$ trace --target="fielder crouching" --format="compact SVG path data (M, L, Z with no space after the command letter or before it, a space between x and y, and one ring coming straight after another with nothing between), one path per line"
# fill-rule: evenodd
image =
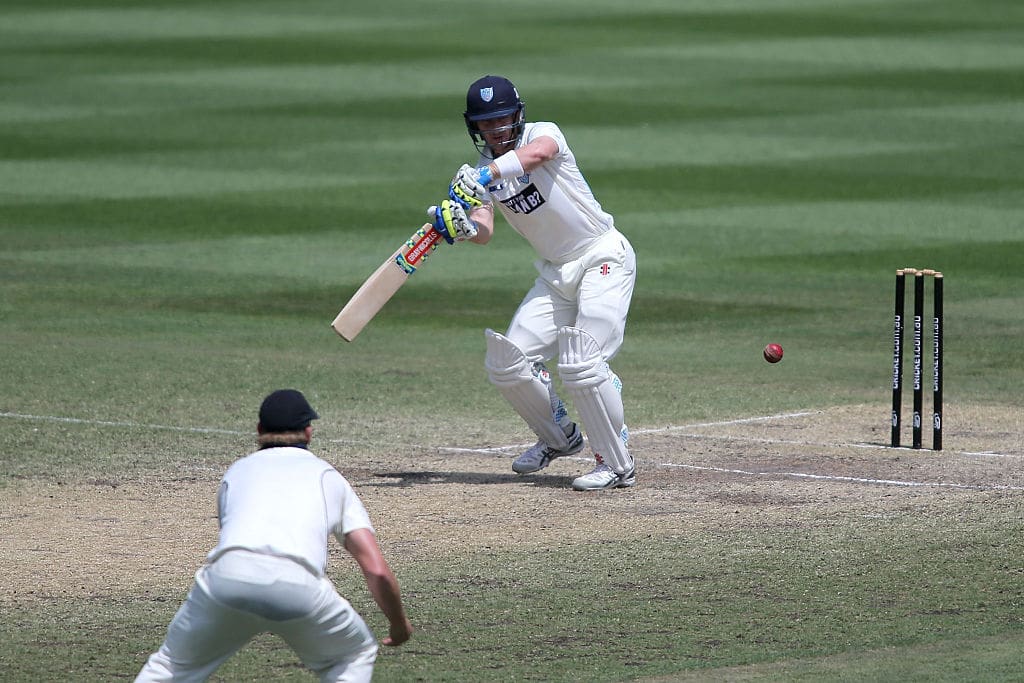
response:
M318 674L321 682L370 682L379 645L365 622L325 575L328 539L334 535L360 566L370 592L391 625L389 634L381 643L394 647L406 641L413 632L400 596L398 583L381 553L367 511L346 479L331 465L308 451L313 429L310 422L319 417L300 392L284 388L268 395L260 407L257 451L235 462L225 473L218 492L219 542L195 576L195 582L169 626L164 643L148 659L135 682L206 681L229 657L260 632L272 632L285 640L306 666Z
M538 276L520 304L504 334L486 329L486 367L490 380L540 440L512 462L512 469L520 475L540 471L556 458L577 453L583 449L583 436L553 387L545 362L557 357L559 376L581 419L596 461L595 469L573 480L573 489L584 491L628 487L635 484L635 465L628 449L620 380L608 364L621 347L636 276L636 260L633 248L592 194L558 125L550 122L525 122L525 104L511 82L501 76L485 76L470 85L464 118L469 133L480 154L476 166L462 165L449 186L449 199L427 210L435 227L449 243L469 241L485 245L493 236L495 207L536 250Z

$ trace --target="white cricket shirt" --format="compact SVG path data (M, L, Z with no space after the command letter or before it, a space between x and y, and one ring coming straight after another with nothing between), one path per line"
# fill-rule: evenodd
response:
M558 126L550 122L526 122L520 147L541 136L551 137L558 143L558 153L556 157L530 172L517 178L500 178L488 188L490 196L510 225L529 242L543 259L558 264L563 264L581 255L602 235L614 228L613 217L602 209L577 166L575 158ZM491 160L481 156L478 166L486 165Z
M329 463L299 447L279 447L260 450L235 462L224 475L218 494L218 511L220 527L219 543L207 556L211 563L227 550L239 548L265 554L289 558L302 564L319 577L325 573L329 535L333 534L341 543L345 534L360 528L373 529L366 509L346 479Z

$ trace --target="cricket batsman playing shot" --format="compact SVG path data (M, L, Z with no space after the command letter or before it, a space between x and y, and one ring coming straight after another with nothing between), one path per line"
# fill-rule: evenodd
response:
M621 381L608 365L621 347L636 276L635 251L593 195L560 128L553 122L526 122L524 102L513 84L504 77L487 75L471 84L466 96L465 124L479 155L474 165L462 165L449 185L449 198L427 211L433 226L448 243L468 241L486 245L494 234L495 211L536 250L538 275L502 334L487 328L485 366L491 382L538 437L537 443L513 460L512 470L524 475L542 470L556 458L580 452L584 446L583 434L555 390L547 363L556 358L559 376L579 415L595 458L595 468L572 481L574 490L585 491L629 487L635 485L635 463L628 449Z

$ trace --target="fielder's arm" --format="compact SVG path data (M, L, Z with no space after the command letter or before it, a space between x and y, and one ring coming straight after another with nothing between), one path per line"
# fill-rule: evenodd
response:
M413 628L405 612L397 580L381 552L373 532L365 528L359 528L345 535L344 546L360 567L369 590L378 606L389 621L389 635L380 641L387 646L398 646L408 640L412 633Z

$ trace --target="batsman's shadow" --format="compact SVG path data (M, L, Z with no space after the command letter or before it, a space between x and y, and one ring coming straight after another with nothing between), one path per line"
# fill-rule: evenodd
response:
M422 485L451 484L498 485L520 484L548 488L568 488L573 480L572 476L544 475L526 475L443 471L399 471L395 472L375 472L373 476L386 480L363 485L383 487L406 487Z

